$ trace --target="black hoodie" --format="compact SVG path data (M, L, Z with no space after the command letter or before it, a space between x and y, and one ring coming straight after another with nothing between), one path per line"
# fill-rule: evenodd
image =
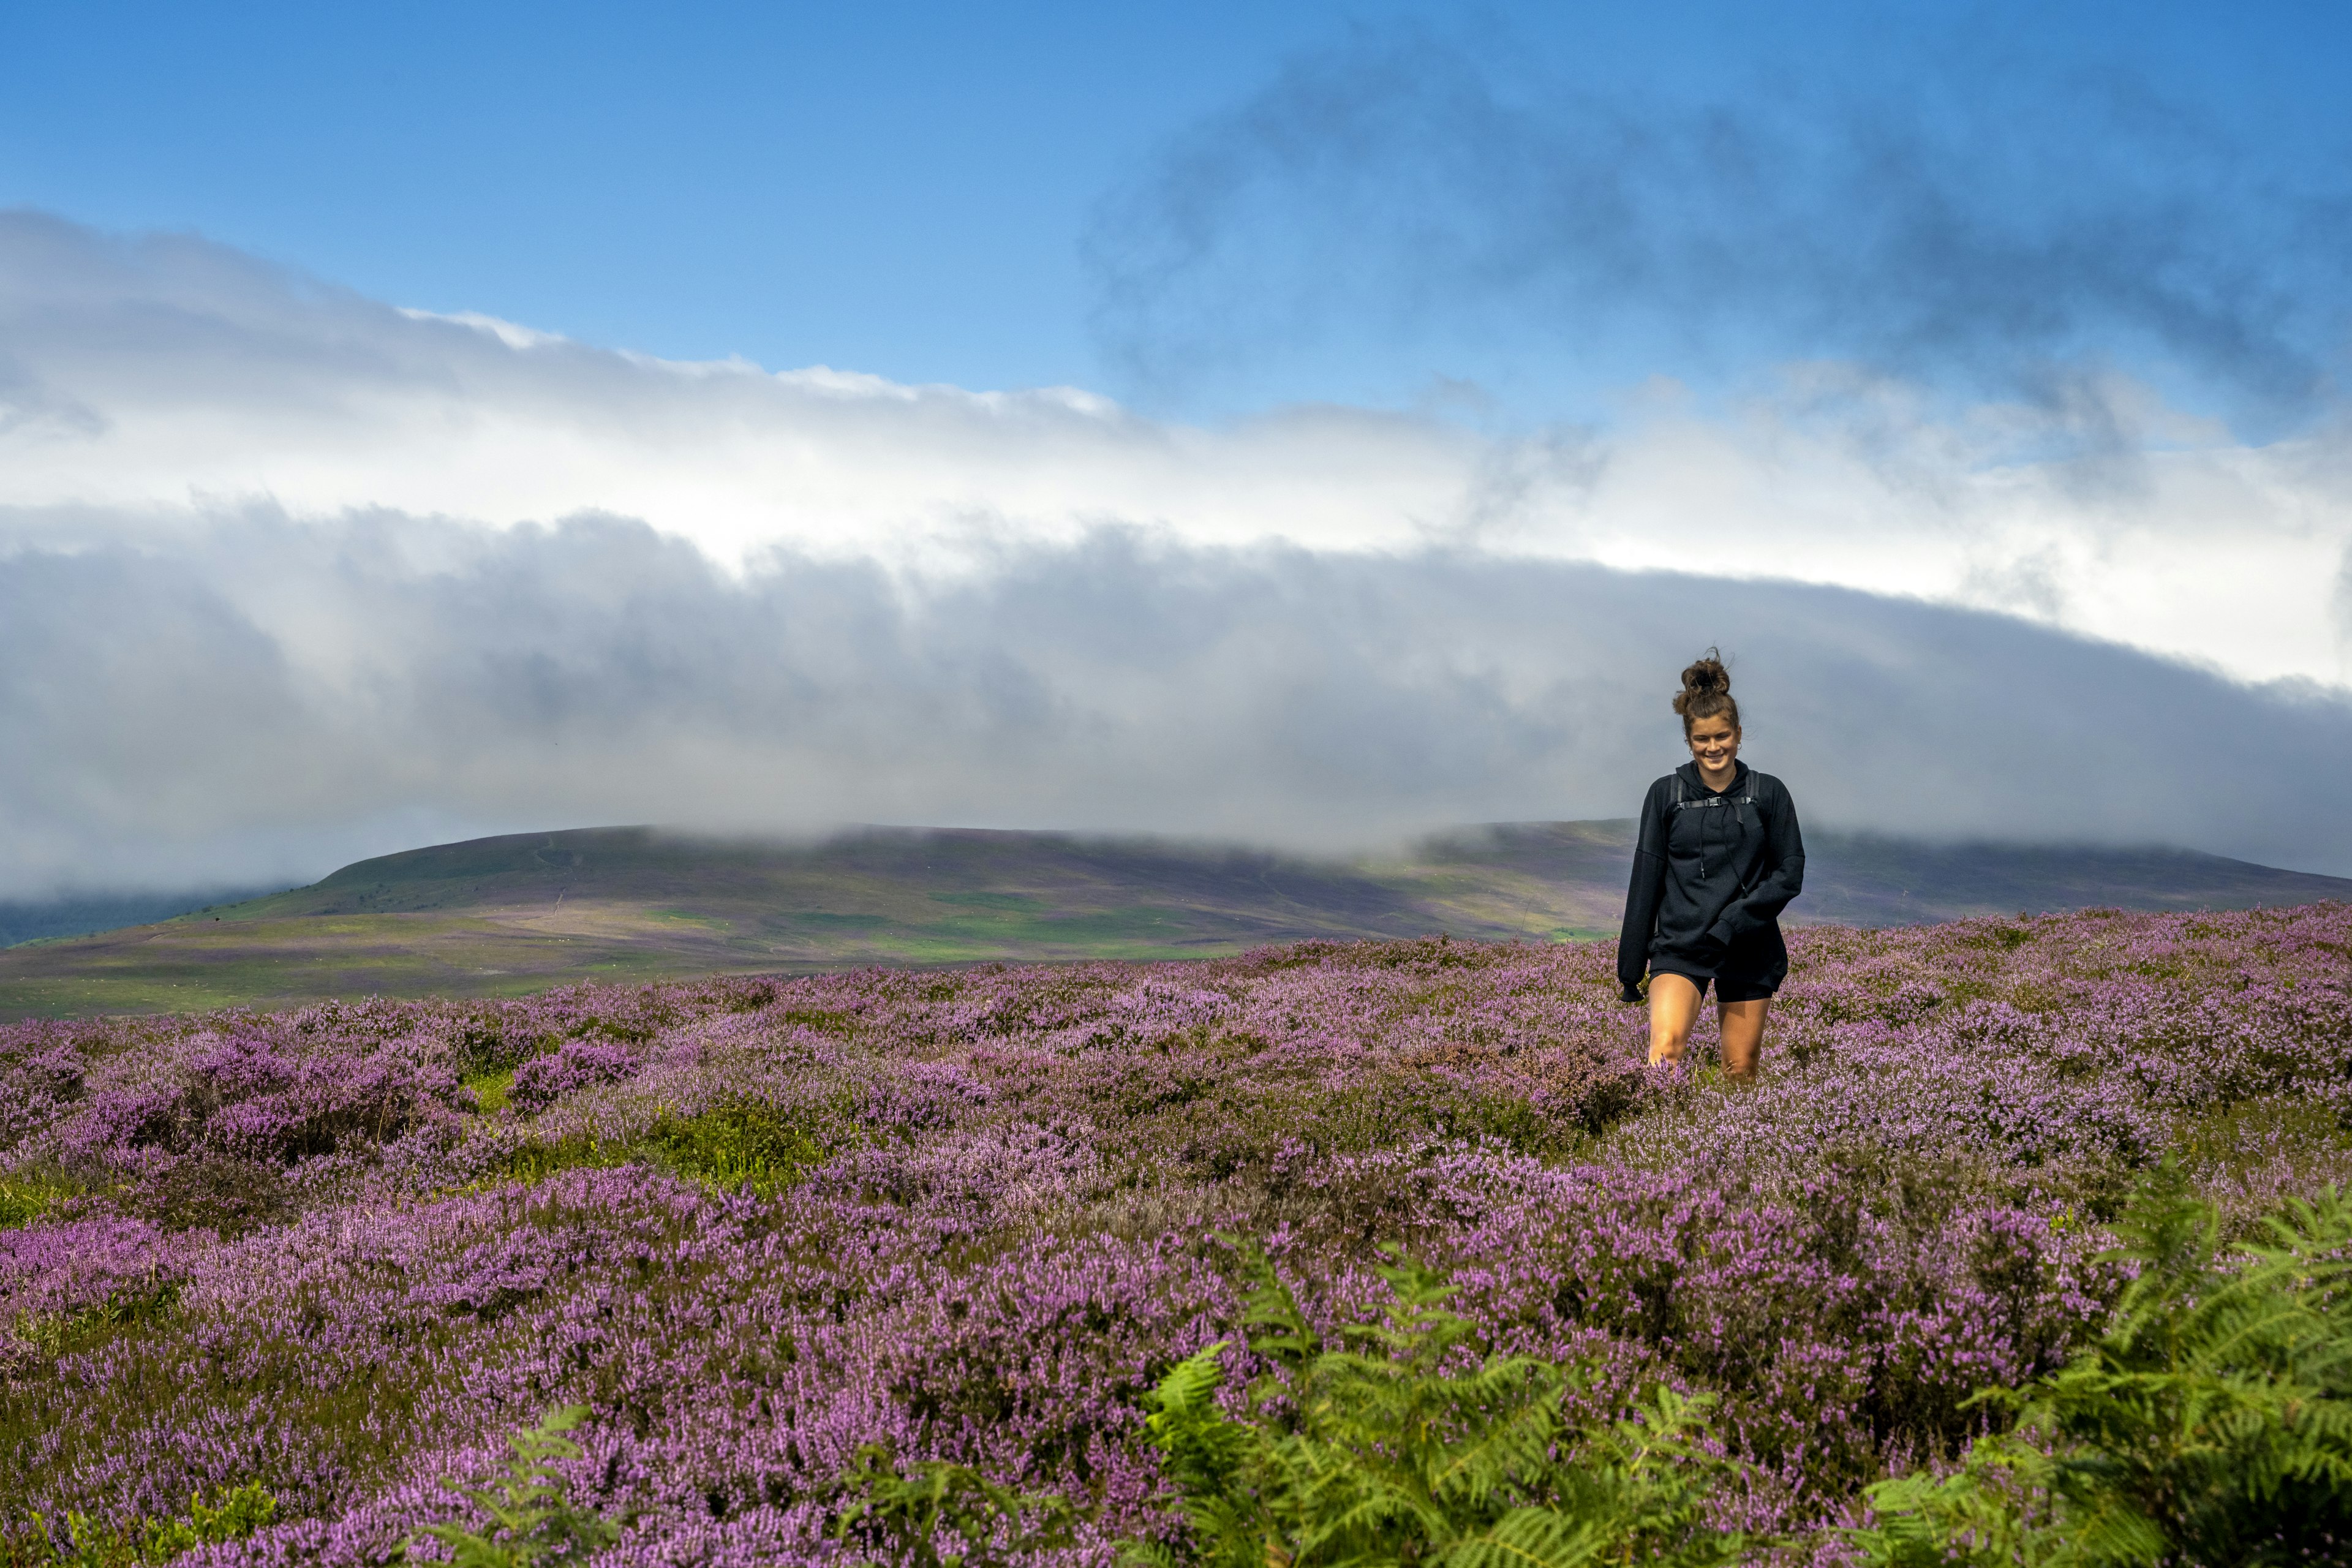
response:
M1721 793L1707 789L1694 761L1652 784L1643 805L1617 961L1619 981L1630 994L1654 963L1711 974L1731 963L1746 973L1786 971L1786 952L1775 917L1801 890L1804 856L1794 805L1781 781L1736 762L1733 783Z

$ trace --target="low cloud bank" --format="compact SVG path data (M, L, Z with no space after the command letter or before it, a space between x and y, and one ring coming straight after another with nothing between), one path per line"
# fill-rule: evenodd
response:
M1811 821L1898 833L2179 844L2304 869L2352 873L2352 820L2307 804L2352 763L2352 702L2312 686L2252 689L2195 669L1990 615L1849 591L1433 550L1407 554L1211 546L1114 527L1066 542L1016 544L938 574L771 551L738 572L641 522L601 516L503 531L385 512L307 522L258 508L152 531L135 519L83 517L73 548L25 542L59 520L0 514L19 543L0 558L0 894L307 879L352 858L463 834L625 821L787 833L864 821L1198 833L1316 849L1367 845L1452 822L1624 815L1679 750L1666 699L1681 663L1711 642L1733 655L1753 763L1785 776Z
M490 322L401 311L188 237L109 237L39 214L0 214L0 897L304 880L353 858L476 833L616 822L795 833L856 821L1189 833L1330 850L1468 821L1623 815L1678 751L1664 698L1681 664L1712 642L1736 657L1754 762L1787 777L1814 821L1909 834L2179 844L2304 869L2352 873L2352 821L2307 805L2352 763L2352 447L2324 414L2291 440L2249 446L2117 377L2077 383L2068 399L1948 406L1863 363L1788 366L1771 391L1720 416L1654 387L1614 426L1480 434L1433 417L1315 407L1208 427L1150 420L1089 393L913 387L830 371L664 363Z
M113 237L21 212L0 216L0 552L213 536L217 517L258 504L311 521L376 510L509 526L600 510L640 519L734 568L770 551L936 574L1034 548L1073 549L1105 524L1150 527L1199 550L1278 543L1336 554L1444 551L1738 577L1797 579L2009 613L2256 679L2352 680L2352 445L2340 416L2323 411L2292 438L2250 446L2117 374L2071 378L2063 396L1949 406L1913 384L1853 363L1790 364L1738 406L1707 414L1669 384L1641 392L1608 428L1553 426L1482 434L1429 416L1336 407L1291 408L1213 427L1152 420L1081 390L976 392L811 369L772 374L747 363L684 364L596 348L499 323L406 313L186 236Z

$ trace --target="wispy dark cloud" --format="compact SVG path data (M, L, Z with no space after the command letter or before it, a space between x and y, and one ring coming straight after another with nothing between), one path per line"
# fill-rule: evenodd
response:
M2171 664L1989 616L1847 592L1433 553L1408 557L1193 547L1127 531L1008 549L984 568L930 580L777 554L740 576L639 523L601 517L500 533L383 513L303 524L259 510L133 546L18 550L0 560L0 894L304 878L361 855L464 833L629 820L786 832L873 820L1186 832L1319 848L1369 843L1463 820L1622 815L1679 752L1666 698L1681 662L1710 642L1734 654L1754 762L1788 778L1816 821L1927 835L2174 842L2318 869L2352 871L2352 826L2297 808L2311 784L2352 767L2352 711L2340 697L2257 691Z
M1505 38L1373 27L1288 62L1259 92L1179 134L1102 200L1085 241L1102 343L1143 385L1184 388L1349 340L1402 342L1436 360L1528 363L1575 349L1622 373L1723 374L1784 358L1847 357L1933 384L2052 400L2076 397L2085 371L2116 362L2193 383L2232 416L2267 423L2300 416L2331 394L2352 313L2352 181L2339 150L2260 148L2204 106L2130 72L2046 59L2019 34L1922 28L1866 72L1788 58L1760 61L1744 90L1694 98L1646 82L1544 68Z

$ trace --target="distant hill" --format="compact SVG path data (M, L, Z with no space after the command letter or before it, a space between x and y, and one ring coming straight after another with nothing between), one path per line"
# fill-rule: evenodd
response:
M310 887L107 932L0 951L0 1016L170 1010L368 994L510 994L574 980L994 960L1185 957L1311 937L1427 935L1553 940L1614 935L1631 851L1630 820L1490 826L1437 836L1398 858L1325 861L1181 842L1016 832L868 829L808 844L717 840L630 827L514 835L418 849L352 864ZM1809 836L1809 882L1791 921L1881 925L2099 905L2144 910L2238 907L2352 899L2352 880L2283 871L2189 851L1937 845L1818 832Z
M2283 906L2352 899L2352 879L2285 870L2193 851L2158 847L2114 847L1953 843L1808 829L1805 891L1785 917L1791 923L1890 926L1995 915L2105 907L2149 910ZM1422 874L1448 863L1476 867L1488 877L1510 874L1531 889L1573 889L1580 911L1598 911L1612 935L1621 916L1634 824L1622 820L1489 826L1424 840L1411 865Z
M170 919L203 909L246 900L259 895L263 889L247 888L174 894L129 894L63 897L38 900L0 900L0 950L31 942L77 936Z

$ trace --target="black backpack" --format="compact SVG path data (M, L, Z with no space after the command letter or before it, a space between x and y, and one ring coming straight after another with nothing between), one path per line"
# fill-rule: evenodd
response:
M1685 780L1677 770L1669 775L1672 783L1672 798L1666 809L1668 818L1684 810L1729 807L1738 809L1741 826L1754 829L1761 826L1759 810L1763 804L1759 796L1752 793L1754 780L1758 775L1751 770L1748 775L1750 791L1738 795L1711 795L1702 798L1686 797Z
M1688 797L1681 773L1677 770L1669 776L1672 782L1672 797L1664 812L1669 825L1675 815L1685 810L1731 808L1737 811L1738 824L1745 829L1761 831L1762 826L1759 813L1762 801L1753 791L1753 781L1758 775L1750 769L1748 792L1735 795L1709 795L1703 798ZM1744 898L1749 889L1748 879L1743 879L1738 885L1738 895ZM1702 856L1700 869L1701 879L1706 880L1706 864ZM1759 861L1754 869L1760 873L1764 868Z

